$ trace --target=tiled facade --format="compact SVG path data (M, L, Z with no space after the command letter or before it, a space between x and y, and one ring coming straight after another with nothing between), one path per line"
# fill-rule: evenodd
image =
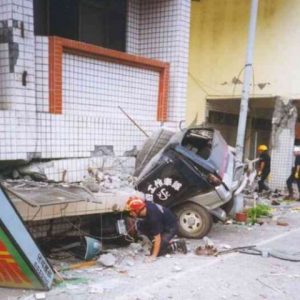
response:
M283 189L287 186L285 182L288 177L289 177L290 173L293 163L293 155L292 150L294 147L294 143L295 131L288 128L284 128L278 137L278 141L276 147L272 149L271 154L271 174L270 183L272 188Z
M185 105L186 91L188 68L189 35L190 17L190 1L182 0L177 1L171 0L129 0L129 7L128 37L130 42L127 46L128 52L151 58L169 62L170 66L169 98L168 107L168 120L167 125L177 129L178 122L185 119Z
M169 127L177 128L179 120L184 120L186 91L188 52L189 16L190 0L128 0L127 52L137 57L112 51L113 60L107 60L61 50L60 56L51 56L57 49L50 38L34 36L33 27L33 0L4 0L0 4L0 114L1 129L0 160L29 159L33 157L45 159L65 159L70 163L69 168L77 174L71 176L70 181L80 180L84 172L74 171L77 167L73 159L78 158L85 162L93 156L97 147L104 145L113 146L116 155L121 155L126 151L142 144L145 137L127 118L117 107L121 106L149 134L163 123ZM99 47L87 46L89 52L92 48L93 54L103 51ZM170 73L165 72L166 62L170 67ZM57 73L57 63L60 63L61 73Z
M114 114L116 114L118 105L122 107L126 106L131 114L138 112L137 117L139 119L154 121L156 117L156 107L157 103L159 86L159 76L158 72L140 69L115 63L108 62L67 54L63 54L63 115L81 115L100 116L109 118Z
M41 112L48 113L49 111L49 48L48 37L44 37L36 36L35 39L35 58L36 80L36 105L37 112Z
M185 119L186 89L188 68L189 35L190 13L190 1L180 0L181 1L166 0L155 0L151 1L143 0L140 3L140 55L162 60L170 62L170 71L171 77L170 81L169 94L168 119L177 123Z
M33 4L31 0L18 0L10 1L6 0L0 2L0 85L0 121L3 125L0 130L0 137L1 141L0 152L0 160L28 159L36 149L36 130L37 126L36 111L35 84L35 51L33 25Z

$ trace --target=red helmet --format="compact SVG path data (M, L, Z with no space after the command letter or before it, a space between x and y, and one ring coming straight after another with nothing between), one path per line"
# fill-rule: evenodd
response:
M139 214L139 213L146 205L144 200L140 198L135 196L136 197L131 197L127 200L126 209L127 210L134 213Z

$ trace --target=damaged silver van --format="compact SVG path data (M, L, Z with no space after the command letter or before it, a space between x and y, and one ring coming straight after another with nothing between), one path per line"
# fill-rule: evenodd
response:
M241 190L241 186L245 180L244 171L244 164L236 159L233 149L225 141L219 131L211 128L195 127L173 134L162 130L156 137L146 143L137 160L138 164L136 174L138 178L136 189L144 193L148 199L172 209L177 215L179 222L179 235L190 238L201 238L208 233L212 225L213 215L224 220L232 207L234 196L237 190ZM157 153L151 158L156 151Z

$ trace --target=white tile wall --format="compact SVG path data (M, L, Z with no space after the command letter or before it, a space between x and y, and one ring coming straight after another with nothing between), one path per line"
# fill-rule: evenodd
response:
M27 155L31 152L35 152L37 147L36 140L36 125L35 112L34 114L16 111L0 111L0 122L1 126L0 133L0 160L6 160L23 159L27 159Z
M168 110L168 121L166 126L178 129L178 123L185 118L186 92L188 64L189 35L190 13L190 0L139 0L129 0L128 11L128 21L127 34L130 43L127 46L128 51L144 56L168 62L170 63L170 80Z
M0 78L1 76L0 85L0 109L5 110L10 108L10 100L12 100L10 95L12 92L11 90L13 86L12 84L14 80L14 77L9 72L9 59L8 44L6 43L2 43L4 44L0 44Z
M286 128L281 131L278 139L278 143L276 144L276 148L273 148L271 152L271 171L270 186L273 188L282 189L282 190L286 188L286 181L290 174L292 166L294 161L293 152L295 135L295 131L287 128Z
M35 88L36 96L36 108L38 112L49 112L49 52L48 37L35 36L35 70L36 78L35 76L36 84Z
M33 13L31 0L2 0L0 3L0 26L7 27L12 30L12 41L17 46L18 54L13 71L9 67L9 43L0 44L0 117L2 122L0 160L15 159L27 159L28 154L36 151L36 132L37 128L36 119L35 77L35 51L33 27ZM26 85L22 84L22 75L25 70L27 72ZM23 23L24 32L24 36L22 36L21 23Z
M159 78L159 72L150 71L109 62L100 61L93 59L66 54L63 54L63 114L84 115L110 117L113 115L120 118L119 113L118 106L124 107L131 114L136 118L145 121L156 121Z
M122 116L121 113L116 112L114 117L107 117L83 115L51 115L47 113L38 112L38 125L37 152L42 152L42 158L57 158L88 157L92 156L97 146L106 145L112 145L116 155L121 155L127 150L133 149L133 145L140 146L145 139L144 135L127 119ZM154 121L144 121L141 125L143 129L150 133L158 127L158 123Z
M12 18L12 1L10 0L1 0L0 5L0 21L8 20Z
M159 77L157 73L140 69L66 54L63 58L63 115L49 115L49 92L48 37L33 37L33 19L32 0L2 0L0 4L0 20L8 20L12 24L14 20L18 22L14 31L14 41L19 44L19 55L14 73L9 73L8 44L0 44L0 109L8 109L8 111L0 110L1 134L0 160L11 159L25 159L33 153L40 153L41 158L77 158L88 159L98 145L113 145L117 156L136 145L140 146L146 138L118 109L119 104L146 131L150 133L161 125L156 119ZM127 51L136 54L165 61L171 62L171 80L169 113L167 125L177 129L178 121L184 118L188 44L189 18L190 3L186 0L158 0L150 1L130 0L128 6ZM22 74L25 69L28 73L26 87L22 85ZM25 37L21 37L20 22L24 21Z

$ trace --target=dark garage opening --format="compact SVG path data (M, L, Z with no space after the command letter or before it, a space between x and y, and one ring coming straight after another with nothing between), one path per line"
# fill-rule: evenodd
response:
M249 109L247 119L247 123L245 135L245 157L252 159L256 157L257 153L256 149L258 144L265 144L269 145L270 143L272 128L272 119L275 102L275 97L269 97L265 98L249 98ZM208 125L213 127L219 130L229 145L235 147L239 115L240 103L240 98L211 98L207 99L207 117L206 121Z

